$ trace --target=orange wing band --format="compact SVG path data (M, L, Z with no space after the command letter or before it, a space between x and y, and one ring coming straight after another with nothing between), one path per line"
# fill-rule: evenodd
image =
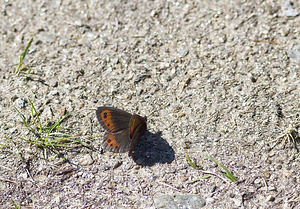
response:
M106 141L105 141L110 149L115 150L113 151L118 152L120 148L119 142L118 144L117 142L114 135L113 134L109 134L107 137Z
M106 127L111 131L115 130L116 127L115 126L112 120L112 118L111 111L109 110L105 110L101 112L101 118Z

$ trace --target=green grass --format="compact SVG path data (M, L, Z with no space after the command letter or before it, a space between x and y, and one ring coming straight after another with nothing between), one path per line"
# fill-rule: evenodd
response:
M7 147L7 145L1 144L0 145L0 146L5 147Z
M212 161L221 167L226 172L224 173L222 172L221 174L226 177L233 182L237 182L238 180L226 167L214 159L208 156L204 156L208 159ZM186 152L186 157L189 164L194 168L203 172L204 173L209 174L209 175L198 178L188 183L193 183L200 180L210 178L212 174L217 175L211 172L208 172L204 171L200 168L193 162L192 161L189 157L187 153Z
M31 107L31 114L30 118L31 122L27 122L28 120L15 106L15 109L18 113L21 119L23 124L27 130L31 133L31 138L21 138L22 140L43 149L45 158L48 158L48 152L55 152L56 156L60 154L60 150L73 148L77 146L83 146L81 145L87 146L83 142L77 139L81 133L74 135L69 133L72 129L61 127L61 123L62 123L69 117L71 113L67 114L61 118L52 125L47 125L43 124L35 107L32 101L28 99L30 103Z
M28 43L26 47L24 52L23 53L20 57L20 61L16 70L15 73L17 75L22 71L25 69L27 69L27 65L23 65L23 62L28 52L30 46L31 46L33 40L33 36ZM27 73L25 75L25 79L28 76L31 71L31 69L28 69Z
M223 175L229 179L233 182L237 182L238 180L226 167L214 159L208 156L205 156L206 158L214 162L222 168L224 169L225 173L222 173L222 175Z
M18 207L13 200L11 200L13 205L15 209L21 209L21 205L19 203Z

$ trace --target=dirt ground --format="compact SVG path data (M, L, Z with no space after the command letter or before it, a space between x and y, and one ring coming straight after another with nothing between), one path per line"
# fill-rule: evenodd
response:
M300 114L300 3L296 1L206 1L116 1L23 1L0 0L0 202L1 208L13 208L12 201L24 208L242 208L300 208L300 156L299 152ZM104 132L96 117L96 108L100 106L112 106L147 117L148 131L137 146L133 156L129 157L127 153L117 154L102 150ZM71 134L70 139L81 142L57 149L59 144L51 145L57 137L69 137L60 133ZM239 180L236 184L224 176L224 170L205 156L210 156L226 167ZM24 51L32 36L33 41L23 62L27 67L17 74L15 72ZM185 153L198 164L200 171L189 165ZM66 115L66 118L48 134L50 127ZM197 196L196 206L191 204L192 194ZM208 172L213 175L192 183L195 179L206 176ZM38 120L30 102L32 102L38 114ZM43 145L38 139L44 139ZM25 75L31 69L29 76Z

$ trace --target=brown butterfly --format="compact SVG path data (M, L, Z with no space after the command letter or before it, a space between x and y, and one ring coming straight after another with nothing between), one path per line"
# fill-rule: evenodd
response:
M108 132L105 136L104 144L105 148L111 151L116 152L125 152L129 151L130 156L132 152L142 136L143 136L147 129L146 118L140 116L135 114L133 115L129 113L119 109L111 107L106 107L98 107L96 111L97 118L99 122L102 126Z

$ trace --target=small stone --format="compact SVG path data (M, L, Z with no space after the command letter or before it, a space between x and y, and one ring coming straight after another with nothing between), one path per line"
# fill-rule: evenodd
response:
M93 164L93 160L91 156L92 155L87 154L83 156L82 156L79 161L80 165L84 166Z
M260 184L261 183L261 179L256 179L254 182L254 184Z
M215 201L214 198L208 197L206 200L206 202L207 204L211 204Z
M296 45L294 46L289 50L288 54L289 58L295 62L300 64L300 45Z
M89 174L84 172L82 174L82 178L88 178L89 176Z
M18 176L22 179L27 179L28 177L28 176L27 172L23 172L25 173L22 173Z
M210 191L212 193L214 193L216 191L217 187L217 186L214 185L214 187L213 185Z
M97 174L99 170L97 167L94 167L91 171L92 174Z
M277 190L274 186L270 186L269 188L268 186L269 191L277 191Z
M60 116L65 116L66 114L66 108L64 107L60 109L59 112Z
M58 85L58 81L52 81L48 84L52 87L57 87Z
M185 115L185 113L179 113L178 116L178 118L184 117Z
M183 148L186 149L190 149L191 148L191 144L193 144L189 141L184 141Z
M251 76L251 80L254 84L257 80L255 77Z
M234 203L237 207L241 207L243 202L241 199L232 199Z
M141 167L138 165L134 167L135 170L139 170Z
M269 179L271 175L271 174L267 172L265 172L264 175L267 179Z
M274 200L275 202L275 197L273 196L269 196L267 199L267 201L273 202Z
M55 96L59 95L59 94L58 90L52 90L50 93L50 95Z
M51 118L53 116L53 112L50 106L46 106L42 113L43 115L43 117Z
M283 3L283 15L289 17L295 17L299 15L299 12L294 8L293 7L294 5L292 1L288 0L284 0Z
M15 100L16 105L17 105L20 109L25 107L26 103L26 102L23 98L19 98Z
M219 38L219 42L221 43L225 43L227 40L227 38L225 34L223 35Z
M171 75L170 77L169 75L166 79L167 82L170 82L172 79Z
M113 65L114 64L118 64L119 62L119 58L117 57L113 59L112 60Z
M117 161L113 167L113 169L115 169L121 166L122 165L122 161Z
M193 195L187 194L189 195L158 195L154 197L154 202L155 208L164 208L173 209L182 208L186 208L181 206L190 206L187 208L191 209L196 209L204 207L206 205L206 201L199 195Z
M188 56L186 55L190 52L189 51L188 49L182 49L179 53L180 58L182 58L186 56Z
M136 84L148 77L150 77L150 75L145 74L141 74L135 77L137 78L134 79L134 83Z
M110 168L107 166L105 166L101 168L101 171L108 171Z
M46 175L38 175L34 177L34 179L39 185L43 185L47 182L48 178Z
M188 177L182 176L180 179L181 182L186 182L188 179Z

